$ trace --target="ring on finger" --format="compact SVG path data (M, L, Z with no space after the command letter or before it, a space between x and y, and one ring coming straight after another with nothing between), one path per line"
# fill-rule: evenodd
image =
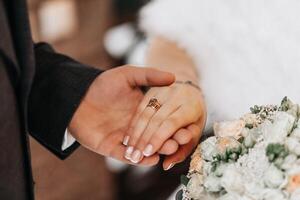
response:
M157 112L161 107L163 105L160 104L157 98L153 97L152 97L147 105L147 107L150 107L156 110Z

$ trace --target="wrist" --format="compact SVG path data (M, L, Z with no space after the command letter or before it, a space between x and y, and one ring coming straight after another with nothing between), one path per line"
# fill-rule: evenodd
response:
M181 84L188 85L197 89L200 91L201 91L201 89L198 84L197 84L190 80L180 81L182 80L177 80L173 83L176 84Z
M199 79L196 75L192 74L194 75L190 74L182 74L184 73L180 74L176 74L175 72L176 80L177 81L192 81L193 83L198 85L199 81Z

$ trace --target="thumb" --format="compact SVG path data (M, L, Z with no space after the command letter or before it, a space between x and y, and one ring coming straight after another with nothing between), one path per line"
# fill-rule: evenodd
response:
M180 146L177 152L171 155L165 157L165 159L163 163L163 166L164 170L168 170L172 168L174 165L179 163L183 161L190 155L194 148L194 146L193 141L188 142L190 143Z
M126 67L125 71L127 79L130 85L130 86L134 87L139 86L167 86L172 84L175 80L175 76L171 73L149 68L131 67Z
M189 156L197 145L199 141L198 137L192 138L187 144L181 145L177 152L171 155L167 156L166 157L163 163L163 168L166 170L168 170L174 166L174 165L183 161ZM180 129L175 135L181 131L181 130L185 130L185 134L190 135L195 135L200 132L200 127L194 124L190 124L186 129Z

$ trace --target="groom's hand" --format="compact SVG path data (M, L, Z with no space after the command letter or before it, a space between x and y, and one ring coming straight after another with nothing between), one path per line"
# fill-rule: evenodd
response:
M71 121L69 127L71 133L81 145L101 155L112 157L121 161L128 162L124 157L125 148L122 144L122 141L130 123L130 121L136 112L137 107L144 96L139 86L166 86L172 84L175 78L172 74L152 69L131 67L125 66L106 71L97 77L90 87L86 95L80 104ZM138 164L147 165L154 165L160 160L157 154L144 160Z

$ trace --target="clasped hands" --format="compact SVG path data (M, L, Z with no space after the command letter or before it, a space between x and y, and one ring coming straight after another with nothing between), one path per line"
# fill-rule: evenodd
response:
M165 170L169 169L178 163L183 161L192 151L199 141L206 117L205 107L201 92L196 88L183 84L174 84L175 77L170 73L160 71L148 68L140 68L128 66L124 66L109 70L99 75L90 87L74 115L69 125L69 130L79 143L92 151L105 156L111 157L130 164L136 164L146 166L152 166L158 163L160 154L166 155L163 164ZM149 106L149 101L155 97L160 106L159 109ZM145 86L150 88L144 95L140 86Z

